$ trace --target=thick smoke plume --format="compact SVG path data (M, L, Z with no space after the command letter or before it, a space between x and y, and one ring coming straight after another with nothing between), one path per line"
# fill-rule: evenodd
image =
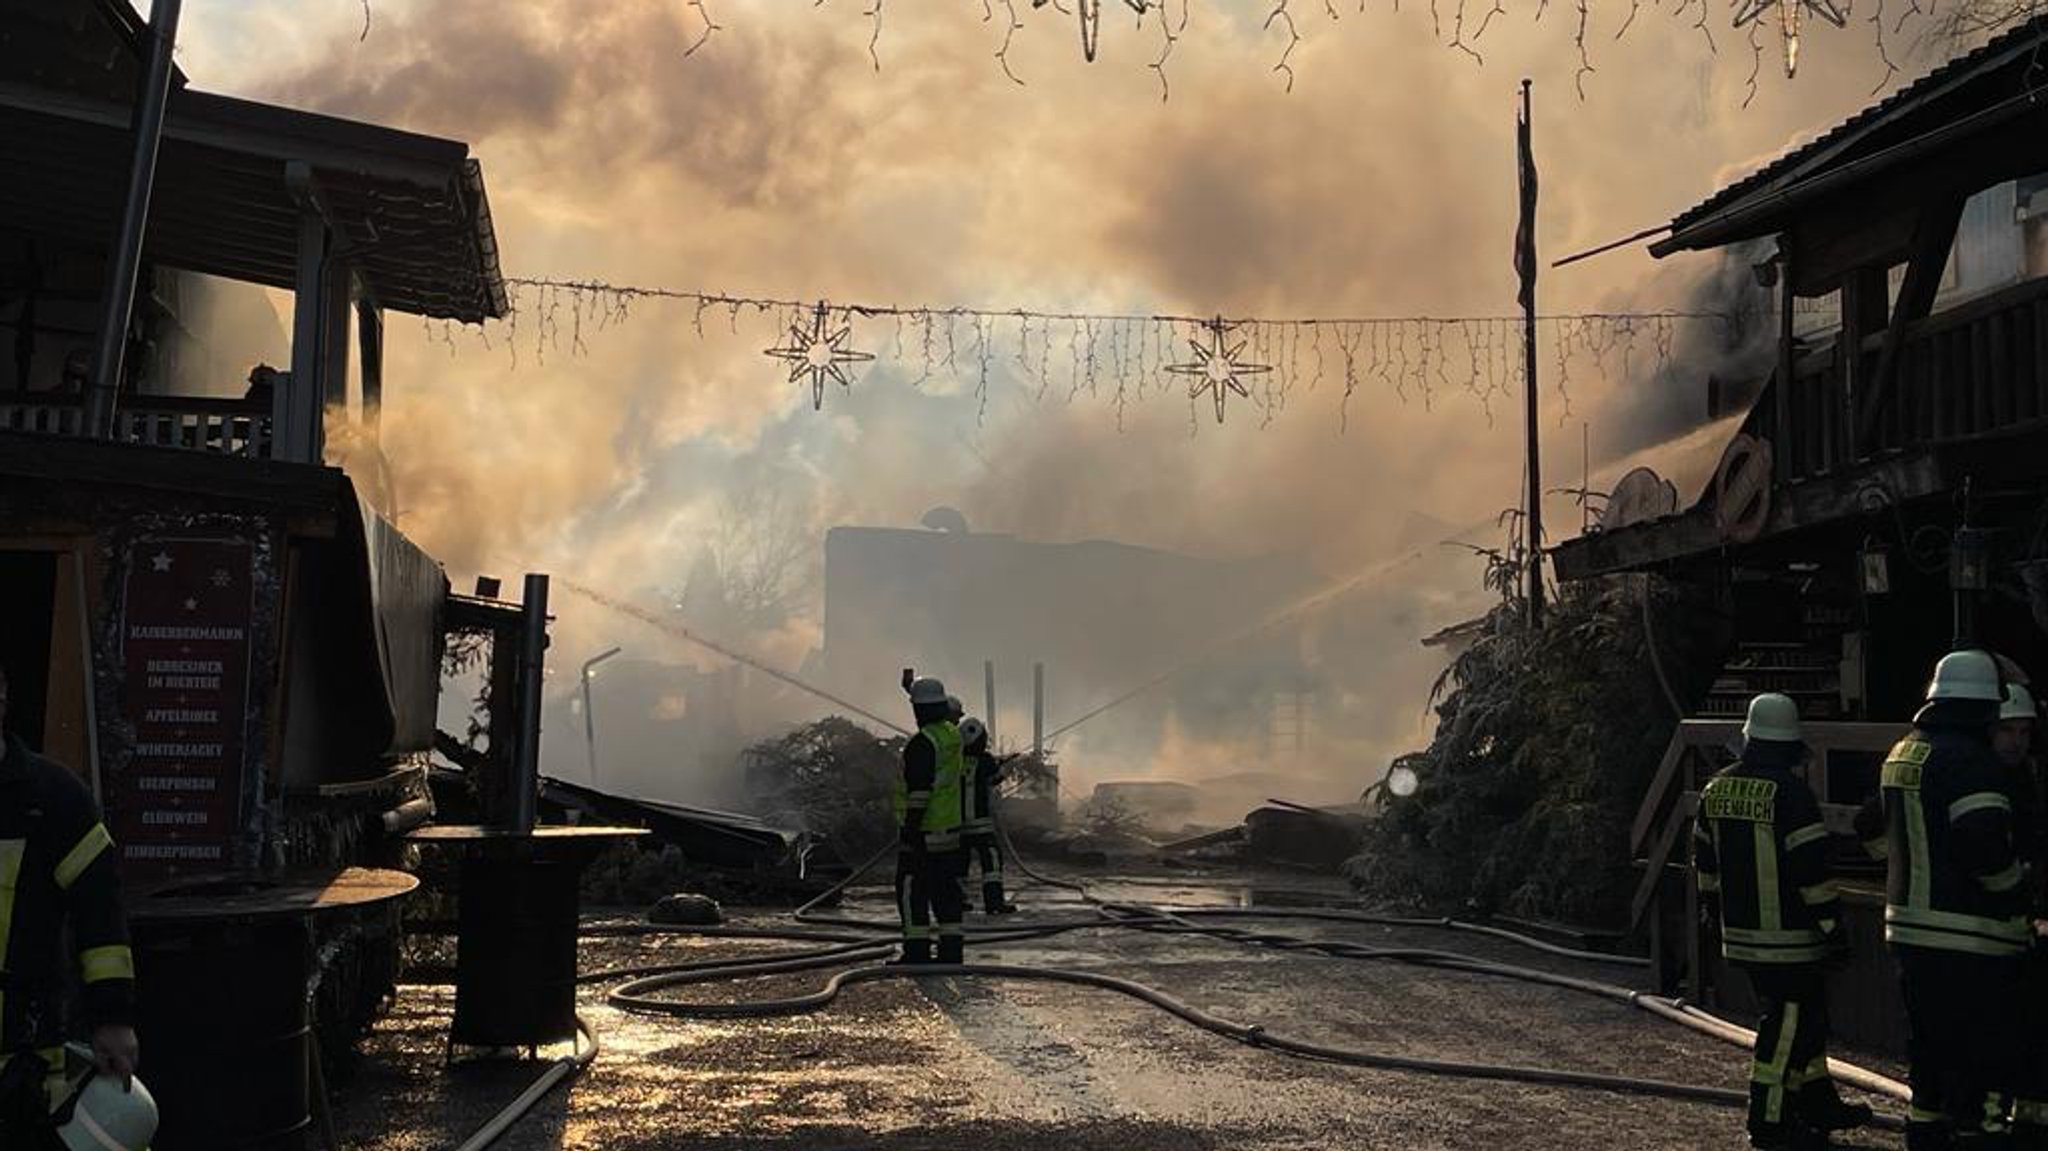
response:
M1860 40L1816 34L1796 86L1770 83L1744 111L1747 51L1710 56L1686 21L1644 16L1575 95L1579 58L1562 23L1504 20L1487 33L1487 65L1433 45L1426 12L1376 12L1321 31L1293 51L1293 92L1269 71L1276 35L1226 5L1203 6L1172 60L1173 99L1160 102L1151 43L1106 36L1101 61L1081 63L1067 21L1032 21L1010 52L1028 86L1004 78L977 5L894 7L879 72L867 55L868 26L837 6L745 5L701 51L685 6L652 0L570 5L529 0L388 0L364 40L355 6L268 2L190 14L184 65L196 85L467 140L484 162L504 260L511 272L811 298L1264 315L1498 315L1513 307L1513 99L1520 76L1535 77L1544 245L1556 255L1661 220L1794 136L1860 105L1880 69ZM1495 542L1494 516L1518 501L1520 430L1512 408L1453 389L1430 398L1359 393L1340 434L1334 385L1220 427L1192 425L1185 398L1157 397L1118 415L1103 394L1043 395L1007 361L993 369L984 402L971 357L924 376L917 340L883 321L857 324L856 343L883 356L821 412L759 352L781 337L770 319L641 300L624 318L546 314L529 288L517 319L471 333L391 320L385 428L404 529L447 563L454 578L548 569L649 605L683 604L692 624L734 638L782 668L800 668L820 638L819 547L833 524L910 525L937 503L961 507L975 528L1046 540L1113 539L1205 557L1286 556L1330 580L1415 552L1426 560L1314 616L1298 632L1340 724L1287 769L1318 788L1351 795L1424 734L1428 686L1442 658L1418 639L1485 606L1477 564L1438 544L1442 534ZM627 791L729 799L732 744L823 708L761 689L717 660L585 603L562 603L546 770L585 779L582 719L568 711L576 663L612 643L628 649L593 685L603 779ZM1258 670L1223 663L1120 724L1105 716L1062 746L1076 780L1219 772L1261 760L1260 718L1234 715L1231 693L1257 691ZM1653 377L1647 343L1632 378L1577 361L1566 383L1543 350L1548 473L1575 476L1583 421L1605 460L1686 428L1705 382L1693 368ZM1688 307L1715 275L1711 258L1652 264L1631 251L1544 275L1545 311ZM890 706L897 665L945 658L908 650L874 670L873 701ZM1068 716L1112 690L1066 668ZM1234 620L1188 614L1187 643L1228 630ZM1416 538L1414 512L1449 527ZM1552 524L1576 524L1562 499Z

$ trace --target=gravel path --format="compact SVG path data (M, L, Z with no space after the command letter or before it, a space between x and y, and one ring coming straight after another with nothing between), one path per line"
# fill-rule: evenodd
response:
M543 1103L498 1146L507 1150L685 1148L1177 1149L1440 1148L1613 1149L1745 1147L1739 1111L1711 1105L1370 1071L1294 1059L1228 1042L1120 995L1058 985L937 978L856 986L826 1012L783 1020L690 1022L626 1015L604 1006L601 988L586 989L584 1015L601 1033L605 1051L590 1073ZM1735 1087L1745 1078L1748 1054L1623 1006L1569 991L1380 962L1340 961L1132 931L1092 931L974 951L988 961L1092 970L1145 981L1210 1011L1301 1039L1437 1058L1527 1063ZM472 1063L444 1068L444 1036L453 1001L449 988L409 986L335 1089L343 1146L361 1151L452 1148L532 1080L533 1064ZM1292 923L1286 931L1378 944L1438 947L1626 983L1630 969L1570 963L1498 941L1435 930ZM775 950L777 943L656 937L587 939L584 969ZM1104 895L1178 903L1238 903L1246 893L1226 885L1103 884ZM825 973L806 973L689 992L736 999L814 989ZM1080 905L1043 889L1026 892L1031 914L1078 914ZM886 916L886 901L856 899L849 913ZM1895 1138L1873 1134L1842 1146L1891 1147Z

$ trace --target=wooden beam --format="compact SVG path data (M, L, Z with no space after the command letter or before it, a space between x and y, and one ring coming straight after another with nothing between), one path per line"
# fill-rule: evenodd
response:
M1830 432L1827 447L1829 468L1845 466L1857 458L1863 438L1858 433L1857 416L1860 402L1870 388L1869 361L1863 351L1866 336L1884 327L1887 308L1888 278L1886 267L1866 265L1849 270L1841 285L1841 326L1838 343L1842 353L1839 391L1828 421Z
M1797 296L1794 285L1796 267L1792 238L1789 233L1779 236L1780 328L1778 362L1774 379L1768 385L1774 393L1772 434L1766 439L1780 441L1772 444L1782 459L1788 454L1791 444L1791 395L1797 367L1796 361L1795 322Z
M350 355L349 324L352 307L352 273L347 261L336 254L330 245L322 276L320 356L320 413L323 442L325 422L330 416L345 421L349 415L348 371Z
M357 301L357 331L359 339L362 416L364 428L373 442L378 441L381 423L384 331L384 312L367 293Z
M1858 450L1869 444L1884 404L1887 391L1897 373L1900 352L1908 326L1928 316L1936 297L1959 224L1964 202L1961 198L1951 198L1925 208L1916 224L1912 249L1905 274L1867 390L1856 399L1861 413L1856 426Z
M323 367L322 340L327 325L323 306L328 229L309 166L297 162L287 165L286 182L300 204L295 278L291 384L284 391L290 400L282 406L285 425L274 429L274 442L283 446L282 457L295 462L320 463L324 454L320 438L318 405L323 391L320 382Z

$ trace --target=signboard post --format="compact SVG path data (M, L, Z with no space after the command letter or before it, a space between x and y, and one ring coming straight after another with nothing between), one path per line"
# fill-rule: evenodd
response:
M135 740L124 769L109 784L109 817L125 863L147 867L212 869L230 866L241 813L253 610L253 548L242 539L142 537L131 547L123 598L120 639L125 673L124 712Z

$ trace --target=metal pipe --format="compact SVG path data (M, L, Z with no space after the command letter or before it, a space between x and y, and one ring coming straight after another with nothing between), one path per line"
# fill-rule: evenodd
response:
M997 700L996 693L995 664L993 660L984 660L985 709L982 717L986 729L989 733L991 749L995 746Z
M380 817L380 824L385 835L394 837L410 831L426 823L434 815L434 806L430 799L416 798L383 813Z
M130 322L167 104L181 0L155 0L149 28L152 44L146 75L139 91L134 124L135 138L123 217L107 266L101 322L93 367L95 373L90 414L92 435L102 439L111 437L120 381L123 375L127 332Z
M590 685L597 665L621 653L622 648L614 646L585 661L580 672L583 717L585 721L587 756L592 783L596 784L598 777L598 764L595 747L594 726Z
M1044 663L1040 662L1033 664L1033 756L1042 759L1044 750L1045 702Z
M522 834L530 833L535 825L543 684L547 638L549 576L530 572L524 577L524 630L520 664L521 707L509 807L512 831Z

